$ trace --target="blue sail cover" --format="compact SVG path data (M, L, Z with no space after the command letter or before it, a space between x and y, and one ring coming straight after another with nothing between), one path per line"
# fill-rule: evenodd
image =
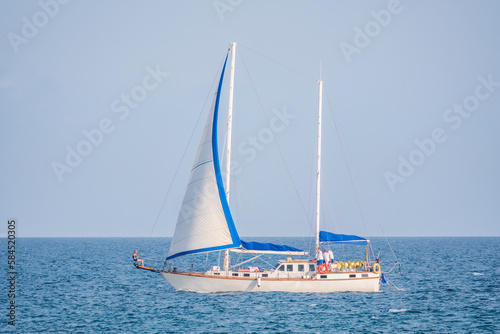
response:
M241 239L241 244L244 249L252 251L263 251L286 252L304 252L303 250L297 249L297 248L285 245L280 245L269 243L262 243L253 241L251 242L246 242L242 240Z
M319 236L319 241L325 243L342 243L358 245L367 245L367 239L355 235L337 234L333 233L324 231L320 231Z

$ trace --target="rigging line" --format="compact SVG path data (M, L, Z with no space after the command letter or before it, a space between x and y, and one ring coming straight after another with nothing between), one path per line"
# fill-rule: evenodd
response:
M337 233L341 233L342 229L338 223L344 220L339 212L340 218L336 218L336 214L332 208L333 205L327 205L328 211L330 214L334 228L333 230ZM330 192L329 192L327 187L326 189L327 190L322 193L323 194L322 198L326 197L326 202L329 203L334 203L331 196L330 197ZM341 258L345 259L347 258L345 248L345 244L341 242L340 246L341 250L340 249L341 257ZM323 174L323 175L323 180L327 179L325 174ZM325 231L326 229L326 224L325 226ZM322 203L324 203L323 201L322 199ZM324 186L323 189L325 189L325 188Z
M223 144L223 148L220 153L221 156L219 158L221 167L222 165L226 165L223 163L225 162L226 154L224 154L224 153L226 149L227 137L227 132L226 130ZM228 189L224 189L227 191L228 191Z
M393 250L391 245L383 228L378 217L377 212L374 207L366 187L365 182L363 182L363 179L357 168L356 164L354 160L352 160L353 168L358 171L359 179L360 177L360 182L366 195L368 199L368 204L370 205L371 209L375 216L375 220L377 221L379 226L390 249L397 263L399 263L399 261ZM349 152L349 146L346 142L346 146Z
M335 213L334 215L334 210L332 209L332 205L329 205L328 207L330 214L332 218L332 221L336 231L339 233L343 230L340 227L339 222L343 220L342 218L337 218ZM333 203L333 201L330 196L330 194L329 192L325 192L325 194L327 198L327 202L329 203Z
M274 265L268 262L262 258L260 258L258 259L264 262L270 266L270 267L274 267L272 266Z
M318 128L319 127L315 126L312 140L313 146L316 150L311 150L310 170L309 189L308 193L309 199L308 209L311 221L315 219L315 198L316 200L315 192L313 189L313 185L315 185L316 181L317 172L314 168L314 162L317 157L317 144L318 132ZM309 233L309 242L308 249L311 249L312 244L315 243L315 238L313 238L313 227L311 223ZM314 120L317 126L317 119ZM314 254L316 251L314 249Z
M234 212L236 217L236 222L241 222L241 213L240 215L241 209L241 199L240 186L240 182L238 178L233 177L233 181L234 187L233 193L236 200L236 205L233 206L233 208L236 207L236 211L231 211ZM234 204L234 199L233 202Z
M379 222L379 227L381 228L382 232L383 233L387 243L396 261L396 263L399 263L399 261L386 235L383 229L381 224Z
M255 215L260 222L266 222L266 220L259 214L259 210L255 207L253 202L251 198L249 197L247 193L243 188L244 187L239 187L239 193L241 197L242 198L246 201L244 202L249 205L253 214ZM284 244L286 243L281 239L279 240Z
M357 193L355 189L350 169L347 160L342 142L337 125L330 102L330 100L327 92L325 88L325 93L329 107L330 112L333 119L334 124L341 149L344 159L346 167L348 172L349 178L355 197L357 205L365 231L366 238L368 238L368 233L363 213L362 212Z
M333 109L330 102L329 96L325 88L325 95L326 95L329 108L335 127L337 135L346 166L348 173L350 181L355 197L357 205L365 231L365 235L368 240L368 233L363 213L360 205L359 200L356 189L355 189L353 181L352 176L347 159L344 148L337 125L337 123L333 114ZM369 247L372 253L372 256L375 257L373 247L371 243L369 243Z
M308 193L309 197L308 210L310 210L308 214L313 215L314 209L314 203L312 203L312 199L314 198L313 193L314 175L317 174L313 172L314 170L314 162L315 154L314 150L311 150L310 168L308 169L311 171L310 176L310 180ZM317 133L315 133L315 137L317 137Z
M244 189L239 189L240 194L244 199L246 204L249 204L253 210L252 211L252 212L260 221L265 222L266 220L259 214L259 210L255 207L251 199L247 194ZM243 188L242 186L241 188Z
M298 74L316 82L317 82L317 79L313 78L308 75L301 72L291 67L280 62L265 55L242 44L238 43L238 45L243 47L261 56L286 68Z
M391 286L391 285L399 291L403 291L402 290L404 291L404 289L399 289L392 281L388 280L387 280L390 286Z
M296 194L299 200L302 209L310 226L312 226L312 224L308 217L303 203L300 197L296 186L294 182L290 172L287 166L282 152L280 148L277 140L275 135L274 140L277 148L286 170L294 188ZM272 128L272 127L266 113L258 94L252 79L250 75L246 66L246 64L240 52L240 57L244 66L246 72L248 76L253 89L254 93L255 94L265 118L269 127Z
M387 271L383 273L388 274L392 272L396 266L397 265L401 263L397 262L393 264L392 268L388 271Z
M156 218L152 229L149 236L151 238L165 204L174 182L180 169L180 167L184 159L186 153L191 142L196 129L198 125L206 105L209 98L212 94L212 91L216 81L221 68L224 62L224 59L220 65L216 73L208 94L202 107L199 113L195 126L194 126L187 144L182 155L178 165L171 182L168 189Z
M320 209L321 207L320 216L320 221L322 225L323 229L324 230L326 231L327 230L326 226L326 222L325 205L324 206L325 201L323 195L320 200ZM321 221L321 217L323 218Z
M240 262L237 264L230 266L229 269L230 269L240 266L253 260L257 259L263 255L264 254L261 254L257 255L249 259L242 262ZM240 253L240 257L241 259L241 255Z
M380 227L389 246L390 247L396 261L398 261L398 260L392 248L388 239L387 238L378 218L378 217L371 200L365 184L363 180L361 175L358 170L359 179L360 177L360 182L366 195L368 199L368 202L372 210L375 215L375 219L378 223L379 227ZM352 160L353 169L358 171L356 164L354 160ZM370 243L370 248L372 252L373 257L374 255L373 247ZM349 150L349 145L347 142L345 143L347 150L348 152ZM352 189L355 191L355 188ZM333 114L332 112L332 116L333 118ZM347 162L346 158L345 161Z

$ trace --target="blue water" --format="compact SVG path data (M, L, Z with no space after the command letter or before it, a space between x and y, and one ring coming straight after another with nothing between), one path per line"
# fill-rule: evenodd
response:
M500 238L388 238L402 266L401 278L397 267L386 276L397 288L383 284L379 293L334 293L324 294L256 293L203 294L188 292L176 292L159 274L135 269L131 262L132 250L137 249L146 259L146 265L162 266L170 238L22 238L17 240L18 277L16 284L16 328L7 325L6 240L1 240L0 245L5 261L0 265L2 274L0 300L2 310L0 331L8 333L98 333L102 332L123 333L151 333L208 332L225 333L242 332L255 333L268 332L277 333L300 332L312 333L355 332L393 333L410 332L462 333L487 333L500 332L499 270ZM382 270L389 271L394 258L383 238L373 238L375 256L381 250ZM334 249L336 258L348 257L361 260L364 254L363 247L354 250L352 246ZM181 259L176 265L189 267L192 262L195 270L205 270L206 255ZM281 239L292 246L307 248L311 242L298 238ZM211 265L219 261L218 253L212 253L209 259ZM270 267L274 259L265 258L270 263L256 262L260 267Z

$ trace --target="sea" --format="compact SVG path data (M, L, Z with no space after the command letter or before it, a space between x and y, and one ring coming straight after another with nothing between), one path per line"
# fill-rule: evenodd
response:
M500 237L398 237L372 238L371 258L379 256L387 281L378 293L343 292L339 293L286 293L282 292L262 293L202 293L175 291L158 273L136 269L133 265L131 255L136 248L145 261L145 265L157 268L177 266L178 270L204 270L213 265L222 265L219 252L184 257L173 263L164 263L171 238L16 238L15 297L9 298L10 284L7 263L7 239L0 240L4 260L0 264L2 279L0 285L1 323L0 332L5 333L500 333ZM363 260L366 252L364 246L331 246L337 261ZM281 242L304 249L312 249L311 240L302 238L250 238L257 241ZM277 257L267 255L241 266L256 265L264 269L271 269ZM15 302L15 327L9 324L9 304L13 298ZM235 263L244 259L234 255L230 262Z

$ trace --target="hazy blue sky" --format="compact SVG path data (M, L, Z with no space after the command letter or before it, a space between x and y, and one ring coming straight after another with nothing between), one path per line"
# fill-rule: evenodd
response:
M375 236L384 234L395 236L433 236L500 235L500 149L500 26L498 1L202 1L3 1L0 5L0 152L3 160L0 169L0 212L5 225L0 231L5 236L7 218L17 218L20 236L150 236L171 236L213 93L213 85L230 42L238 42L234 115L233 157L238 166L231 188L231 207L241 236L311 236L314 203L317 96L320 62L325 83L323 159L323 227L331 231ZM366 225L364 229L336 134L332 113L338 126ZM227 80L223 93L222 118L227 111ZM166 193L173 179L172 189L153 229ZM195 134L181 163L181 158L194 128Z

